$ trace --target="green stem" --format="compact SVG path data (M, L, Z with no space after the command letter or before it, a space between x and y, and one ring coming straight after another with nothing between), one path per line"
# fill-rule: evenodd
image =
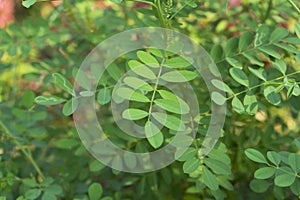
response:
M269 44L264 44L260 46L256 47L253 47L239 52L235 54L230 56L226 56L222 59L215 62L217 64L218 64L226 60L226 58L234 58L234 57L242 55L244 53L250 53L250 52L262 47L267 47L275 44L273 43L267 43Z
M276 78L269 81L266 81L258 85L248 88L247 89L235 94L234 94L227 98L227 100L229 100L236 96L238 96L249 91L253 90L262 86L268 83L272 83L271 82L283 79L286 77L293 76L291 75L299 74L300 72L300 71L295 71L297 72L294 72L290 74L279 77Z
M155 3L156 7L159 20L162 28L167 28L167 24L164 17L162 8L161 7L161 1L159 0L155 0Z
M290 175L294 175L295 177L300 178L300 175L292 173L289 171L283 169L277 166L272 165L268 163L267 164L268 166L274 168L283 172Z
M169 19L170 20L172 20L177 14L181 12L181 10L182 10L187 6L189 5L186 3L182 6L182 7L177 10ZM191 1L193 2L196 0Z
M128 1L139 2L143 3L148 4L156 8L158 7L152 2L150 2L142 0L126 0Z
M33 158L30 153L28 153L24 147L12 134L0 119L0 128L1 126L3 130L7 137L11 139L22 152L25 156L31 163L37 172L39 176L40 176L43 180L45 177L42 172L41 170Z
M288 0L288 1L292 6L298 13L299 14L300 14L300 10L297 5L292 1L294 0Z
M150 120L151 112L152 114L153 105L155 97L158 87L159 80L161 75L163 66L165 61L165 57L162 61L162 64L161 62L160 67L157 78L154 88L154 90L152 94L151 100L150 101L150 105L148 113L148 120Z
M270 13L272 9L273 4L273 0L269 0L267 12L266 13L263 20L263 24L269 17Z
M121 8L123 13L125 24L124 28L126 29L127 23L128 25L128 21L127 6L126 1L122 1L124 2L121 2Z

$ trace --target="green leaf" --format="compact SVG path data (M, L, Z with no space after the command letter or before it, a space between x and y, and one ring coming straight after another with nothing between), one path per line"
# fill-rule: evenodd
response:
M276 186L283 187L287 187L291 186L294 182L296 178L295 175L289 174L284 174L286 173L282 174L281 174L275 177L274 182Z
M72 84L63 76L62 75L58 73L54 73L53 75L52 73L53 80L55 84L63 90L67 92L73 96L75 96L75 95Z
M36 199L40 196L42 192L41 189L30 189L26 191L25 196L26 198L31 200Z
M299 39L300 39L300 24L298 23L296 23L294 27L295 31L296 34Z
M104 167L105 169L105 165L98 161L99 160L96 160L92 161L89 165L89 170L92 172L98 172L102 170Z
M245 150L245 153L248 158L255 162L267 164L268 163L266 159L263 154L256 150L251 148L249 148Z
M145 125L145 133L148 141L152 147L156 149L160 147L163 143L164 139L164 137L160 130L159 129L153 122L149 121L147 121L147 123Z
M100 105L104 105L110 102L111 98L111 90L109 88L105 87L101 89L100 89L97 96L97 100Z
M263 67L265 65L264 62L260 61L256 56L249 53L244 53L246 52L242 53L243 56L247 58L250 62L251 64L261 66L259 67Z
M276 86L275 93L279 93L285 86L286 85L283 84L279 85L277 88Z
M262 47L258 48L259 50L277 59L281 59L281 55L277 52L273 49L275 48L269 47Z
M217 92L212 92L211 97L213 101L214 102L218 105L223 105L227 100L228 99L221 94Z
M276 28L272 33L270 37L270 42L275 42L280 41L289 35L288 29L287 31L285 28L279 27L281 28Z
M224 54L223 49L221 45L215 45L211 50L210 54L213 60L216 62L220 61L224 56Z
M103 193L103 189L101 185L98 183L92 183L89 187L88 191L89 199L92 200L99 200Z
M230 157L226 154L226 146L224 144L220 143L222 145L219 145L218 149L212 149L208 155L208 157L212 158L213 159L219 160L227 165L230 165L231 161Z
M47 187L53 184L55 180L51 177L46 177L40 184L40 186L45 187Z
M290 153L288 159L290 167L292 168L295 173L299 173L300 171L300 155L295 153Z
M238 49L239 43L239 39L235 37L236 38L232 38L227 41L225 51L226 56L230 56L236 53Z
M226 92L230 94L234 94L234 93L230 87L222 81L217 79L213 79L212 81L211 79L211 83L218 89L222 91Z
M229 71L231 76L232 76L233 79L242 85L247 86L245 87L249 87L249 81L247 75L240 69L235 68L231 68Z
M61 186L57 184L52 184L54 185L51 185L44 189L44 191L48 193L49 194L54 195L58 195L62 194L63 190Z
M39 96L34 99L35 103L42 105L46 105L44 106L51 105L56 105L62 103L66 101L67 100L56 96Z
M290 37L283 39L283 42L290 43L288 44L299 45L300 43L300 39L299 39L296 37Z
M281 98L280 94L275 92L276 88L274 86L271 86L264 88L264 95L268 102L274 105L279 105L281 102Z
M144 102L150 102L150 100L144 95L139 92L133 90L129 88L121 87L116 90L116 94L124 99L131 100L131 101Z
M172 130L179 131L183 131L185 130L185 126L181 119L178 118L174 116L163 113L153 112L152 115L154 118L156 120L163 125L168 128Z
M62 111L65 116L69 116L75 112L78 107L78 100L74 98L75 99L71 99L66 102L63 107L63 110Z
M144 63L150 67L157 68L159 68L160 65L159 64L155 57L154 57L150 54L144 51L138 51L137 53L137 57Z
M153 48L149 48L149 52L157 57L163 58L164 57L160 49Z
M182 101L180 102L176 99L156 99L154 102L155 104L164 109L167 111L179 114L184 114L189 113L190 110L189 105Z
M136 74L140 76L148 79L153 80L157 78L155 74L154 75L153 71L148 68L148 67L141 63L135 60L130 60L128 63L128 65L132 71Z
M174 100L179 99L177 100L182 101L184 102L184 100L182 100L182 99L171 92L166 90L158 90L158 92L163 99L167 99Z
M296 179L296 180L290 188L292 192L296 195L298 195L299 198L300 194L300 180L298 179Z
M33 5L38 1L36 0L23 0L22 3L23 6L27 8L31 7Z
M212 170L215 174L226 175L230 175L231 173L230 165L226 165L226 164L220 161L215 159L209 158L205 157L207 158L204 158L204 164Z
M289 87L287 94L287 99L290 99L293 94L293 91L295 87L294 85L293 85Z
M77 146L78 146L79 142L75 139L71 138L63 138L61 139L60 139L55 142L55 146L60 149L71 149Z
M246 111L245 110L244 106L240 100L237 96L235 96L232 101L232 107L237 113L242 114Z
M22 99L22 101L21 101L23 105L27 108L29 108L33 106L35 97L35 93L34 92L30 90L26 90L23 94Z
M129 169L133 169L135 168L137 164L137 160L136 155L133 154L133 153L125 151L124 156L124 160L125 164Z
M277 166L279 166L279 165L281 161L281 157L277 152L273 151L268 151L267 153L267 157L271 162Z
M249 32L245 32L240 38L239 43L239 50L240 52L245 50L246 49L251 45L254 38L254 35L253 34Z
M266 25L260 25L256 32L255 39L254 43L255 47L260 46L264 44L268 43L269 39L270 33L269 27Z
M181 110L184 110L189 112L190 109L188 104L181 98L177 96L171 92L166 90L158 90L158 92L162 98L167 100L176 101L178 102L181 108Z
M87 73L82 70L75 70L73 76L76 77L76 82L82 87L87 90L91 90L92 85L91 80L90 76L89 78L87 74ZM103 77L105 77L104 75Z
M256 98L254 94L250 91L248 92L247 92L244 98L244 102L245 110L248 114L253 115L257 112L258 108L258 103Z
M227 57L226 60L230 65L234 67L239 69L243 69L243 66L241 62L235 59Z
M249 71L254 75L257 77L262 80L267 81L267 75L265 70L261 68L257 69L256 69L249 67L248 66Z
M175 156L176 160L181 161L186 161L192 159L192 157L196 156L197 152L195 148L191 147L190 147L182 154L177 155L179 154L177 153L182 153L182 151L180 150L176 152Z
M153 88L145 81L136 77L125 77L123 81L129 86L133 88L134 89L138 89L148 91L153 91Z
M200 165L200 161L196 158L191 158L193 159L190 159L185 162L184 161L183 168L184 173L186 173L188 174L192 173L197 170Z
M108 74L116 81L117 81L121 78L122 74L119 68L116 64L112 63L107 69Z
M78 94L80 94L80 96L85 97L89 97L94 96L94 92L92 91L82 91Z
M294 85L293 94L295 96L299 96L300 94L300 89L299 85Z
M271 185L272 184L264 180L260 180L254 179L250 182L250 186L251 190L252 190L257 193L262 193L266 192Z
M10 57L11 55L11 57L16 55L17 53L17 46L16 45L12 45L8 47L7 52Z
M37 187L39 185L36 181L36 180L32 178L33 179L27 178L23 179L22 178L22 182L24 185L32 188L33 187Z
M122 117L129 120L137 120L145 118L147 115L148 117L148 112L147 112L143 110L131 108L124 110L122 114Z
M194 71L181 70L179 71L171 71L166 73L161 76L161 80L162 79L168 82L176 82L174 83L181 82L187 82L194 79L198 76L197 73L193 72Z
M299 52L299 50L292 46L286 44L278 43L274 43L274 45L282 49L287 51L288 52L295 53L293 54L298 54Z
M275 168L269 167L265 167L261 168L255 171L254 176L255 178L260 179L267 179L271 177L275 174L276 170Z
M217 179L215 175L209 170L205 167L203 167L202 172L203 183L210 189L214 191L215 190L219 189L219 187Z
M287 66L286 63L282 60L278 60L278 58L273 64L275 68L276 69L282 73L284 76L287 70Z
M167 60L164 64L164 66L175 69L180 68L185 68L191 65L191 62L190 62L182 57L178 57L180 56L176 57L175 57Z
M193 8L195 8L199 5L195 3L194 0L185 0L185 3L189 6Z
M57 200L57 197L54 195L50 194L46 192L44 192L44 194L42 196L41 200Z
M299 151L300 149L300 137L299 137L295 139L294 142L294 143L298 149Z

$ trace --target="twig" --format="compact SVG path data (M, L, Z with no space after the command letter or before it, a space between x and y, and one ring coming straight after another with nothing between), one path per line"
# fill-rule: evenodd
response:
M41 170L34 159L33 158L30 153L28 153L24 147L12 134L0 119L0 128L1 126L3 130L5 135L11 139L22 152L25 156L31 163L40 177L43 179L45 178L45 177Z

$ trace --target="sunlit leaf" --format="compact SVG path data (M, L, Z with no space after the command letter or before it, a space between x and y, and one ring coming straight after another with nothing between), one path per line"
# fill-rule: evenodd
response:
M138 51L137 53L137 57L144 63L150 67L157 68L159 67L159 64L155 57L154 57L150 54L144 51Z
M147 115L148 117L148 112L147 112L143 110L133 108L129 108L129 109L124 110L122 114L122 117L129 120L137 120L145 118Z
M249 87L249 81L247 76L241 69L235 68L231 68L229 71L231 76L232 76L233 79L242 85L247 86L245 87Z
M172 71L165 73L161 76L161 80L162 79L168 82L186 82L190 81L194 79L198 76L196 72L184 70L179 70L181 71Z
M147 121L147 123L145 125L145 133L148 141L152 147L156 149L160 147L163 143L164 139L164 137L160 130L159 129L153 122L149 121Z
M52 74L53 79L55 84L65 91L74 96L75 95L72 84L68 81L65 77L58 73L53 73L55 74Z
M35 102L38 104L43 105L56 105L62 103L66 101L67 100L56 96L39 96L35 98Z
M153 71L148 68L148 67L143 64L138 62L139 61L134 60L130 60L128 63L128 65L132 71L136 74L140 76L151 80L156 79L156 76Z
M123 87L116 89L116 94L124 99L133 101L142 102L148 102L150 101L146 96L141 93L137 91L135 91L129 88Z
M268 163L266 159L262 153L257 150L250 148L249 148L245 150L245 153L248 158L255 162L267 164Z
M245 108L245 110L248 114L253 115L257 112L258 108L258 103L256 98L254 94L251 91L247 92L247 93L244 98L244 103L243 101Z

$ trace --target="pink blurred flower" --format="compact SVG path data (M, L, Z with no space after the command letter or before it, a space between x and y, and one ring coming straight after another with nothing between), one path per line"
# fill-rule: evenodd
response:
M5 27L8 23L14 20L14 1L12 0L0 0L0 28L1 28Z
M230 9L234 7L241 6L242 6L242 4L241 0L229 0L229 5L228 6Z
M53 6L58 6L64 1L62 0L52 0L51 3Z

